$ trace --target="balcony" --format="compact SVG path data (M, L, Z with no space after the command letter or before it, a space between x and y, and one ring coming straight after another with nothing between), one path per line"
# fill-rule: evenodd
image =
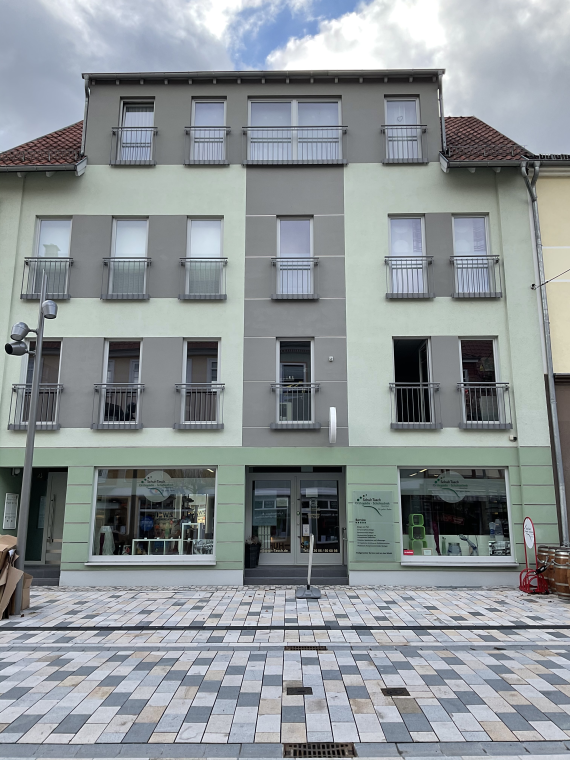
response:
M462 420L459 427L463 429L490 430L499 430L512 429L512 422L508 383L458 383L458 389L460 393Z
M317 290L316 281L317 267L320 260L316 257L299 257L293 258L277 257L271 259L272 264L276 269L276 292L270 297L274 300L318 300L319 296Z
M63 386L59 384L43 384L39 385L39 392L36 419L36 428L40 430L56 430L60 429L59 418L59 402ZM12 393L8 429L22 431L28 428L31 393L31 384L18 384L12 386Z
M155 138L157 132L156 127L113 127L112 132L112 139L110 164L114 166L155 166L154 152Z
M230 128L217 126L219 127L186 127L185 132L186 138L185 165L228 165L227 154L227 136L230 132Z
M115 430L141 429L143 426L141 420L141 411L142 393L145 385L126 383L106 383L95 385L92 429Z
M245 165L318 164L329 165L346 164L346 140L347 126L324 126L304 127L251 127L243 128L245 143Z
M185 270L185 288L184 293L178 295L179 300L227 300L225 268L227 264L227 258L180 258L180 264Z
M414 256L410 257L400 256L385 256L387 278L386 299L430 299L435 297L431 284L431 266L433 262L433 256Z
M43 273L45 272L47 279L47 298L54 300L69 300L69 271L73 262L73 258L34 257L24 259L25 269L24 267L22 286L20 298L24 300L39 300Z
M223 393L225 385L221 383L189 383L176 385L176 391L180 393L180 405L177 420L174 425L174 429L185 430L208 430L223 429Z
M101 300L149 300L147 289L147 269L151 263L151 258L134 257L130 258L125 257L103 258L104 269Z
M502 292L499 256L451 256L450 261L454 268L454 298L472 299L477 298L502 298Z
M271 423L270 428L276 430L303 430L320 430L321 424L314 421L314 408L315 394L319 389L319 383L303 383L293 382L291 383L275 383L271 385L271 389L276 395L276 422Z
M381 125L381 132L385 135L384 146L384 154L382 158L382 164L420 164L427 163L427 152L425 142L425 137L427 129L426 125Z
M392 398L392 417L391 428L407 430L441 429L442 425L438 392L440 387L440 383L391 383L390 387Z

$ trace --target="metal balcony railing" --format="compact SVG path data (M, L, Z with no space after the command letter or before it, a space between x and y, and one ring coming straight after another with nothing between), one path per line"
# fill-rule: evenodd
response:
M139 429L143 427L141 413L142 393L145 385L126 383L103 383L105 384L95 384L95 387L92 429L114 430L119 429Z
M185 270L185 292L179 295L179 300L226 300L226 272L227 258L180 258L180 264Z
M176 385L176 391L180 393L180 401L174 429L223 429L223 392L225 387L223 383L189 383Z
M227 136L230 132L230 128L226 127L210 127L202 126L200 127L186 127L185 132L186 138L185 165L227 165Z
M285 382L272 384L271 389L276 395L276 421L270 424L271 429L320 429L320 423L314 421L315 403L315 394L321 387L316 383Z
M73 262L73 258L34 257L24 259L25 266L23 276L21 294L21 300L39 300L43 273L45 272L47 279L47 298L54 300L69 300L69 271Z
M390 383L392 399L392 416L391 429L438 429L442 427L438 392L440 387L440 383Z
M425 137L427 130L427 125L381 125L381 132L385 135L384 146L384 154L382 159L382 163L427 163L427 152L425 142Z
M39 387L39 392L36 419L36 427L41 430L56 430L60 428L59 419L59 407L60 395L63 389L63 385L42 383ZM17 384L12 386L12 393L8 429L13 430L27 430L28 426L31 395L31 384Z
M346 164L346 126L298 126L294 127L243 127L245 142L245 164L261 165L266 164Z
M454 268L454 298L498 298L502 297L500 265L500 260L498 256L480 256L451 256L450 261Z
M147 269L151 263L151 258L135 257L115 257L103 259L103 279L101 300L149 300L147 289Z
M316 281L317 267L320 260L316 257L298 257L294 258L276 257L271 259L272 264L276 269L276 291L271 297L275 300L319 300Z
M458 389L460 393L462 420L459 427L465 429L492 430L512 429L512 422L508 383L458 383Z
M433 256L385 256L387 280L386 299L428 299L436 297L431 285L431 266L433 262Z
M112 132L112 139L110 165L149 166L155 165L154 150L157 127L113 127Z

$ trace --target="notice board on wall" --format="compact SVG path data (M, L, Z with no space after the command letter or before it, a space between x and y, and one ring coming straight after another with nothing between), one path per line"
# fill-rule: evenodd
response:
M394 518L393 509L394 495L392 491L353 491L354 529L353 555L354 561L368 562L372 561L389 562L394 561Z
M6 493L3 520L3 530L17 530L17 525L18 509L19 495L17 494Z

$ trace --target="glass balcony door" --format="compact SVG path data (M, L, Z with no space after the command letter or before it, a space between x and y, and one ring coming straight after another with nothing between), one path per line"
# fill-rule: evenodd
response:
M251 538L260 544L259 565L304 565L308 563L311 533L314 537L313 564L342 564L344 560L343 552L342 531L344 520L344 512L341 508L339 481L335 479L313 479L310 473L306 475L284 473L280 474L263 474L251 481Z

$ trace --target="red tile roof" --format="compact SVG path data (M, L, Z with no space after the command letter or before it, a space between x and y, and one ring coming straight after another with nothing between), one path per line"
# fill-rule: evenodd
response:
M519 161L524 157L533 157L531 152L474 116L467 117L445 117L445 123L447 148L444 154L450 161Z
M4 152L0 153L0 166L41 166L74 164L81 159L81 149L83 120L72 125L43 136Z

